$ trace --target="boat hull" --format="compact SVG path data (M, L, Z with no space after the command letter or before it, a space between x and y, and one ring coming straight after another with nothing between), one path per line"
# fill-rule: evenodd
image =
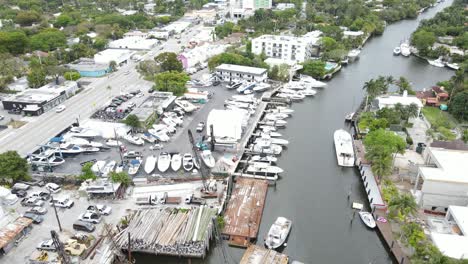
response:
M341 129L334 132L334 141L337 159L338 165L344 167L353 167L355 162L355 157L352 143L352 139L351 135L347 132Z

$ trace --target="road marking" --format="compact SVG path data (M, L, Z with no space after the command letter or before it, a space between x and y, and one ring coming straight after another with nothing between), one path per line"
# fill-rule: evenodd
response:
M3 141L10 136L15 133L14 131L10 131L9 133L4 136L0 138L0 142Z

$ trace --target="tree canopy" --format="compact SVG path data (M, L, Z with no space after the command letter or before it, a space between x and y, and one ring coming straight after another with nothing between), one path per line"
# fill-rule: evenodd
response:
M177 54L172 52L164 52L159 54L159 55L155 57L155 61L158 63L162 72L169 71L173 71L182 72L183 70L183 66L181 62L177 58Z
M50 28L49 29L45 29L43 30L39 33L31 37L31 49L36 50L49 51L57 49L59 47L66 47L67 42L66 41L66 37L64 33L56 29Z
M82 172L78 178L81 180L85 181L86 180L96 180L97 178L96 174L92 171L93 162L86 162L82 167Z
M185 85L191 79L185 72L169 71L166 72L162 72L155 75L155 86L156 90L160 91L164 91L173 92L175 96L180 96L184 94L187 89Z
M9 183L7 182L13 183L17 181L24 180L30 180L29 170L29 166L26 160L21 157L16 151L8 151L0 154L0 178L2 182Z
M123 120L123 123L131 127L132 129L139 128L141 127L141 123L139 119L136 115L132 114L131 114L127 116L126 119Z
M110 173L110 175L111 181L115 183L119 183L123 185L124 186L129 186L132 182L132 180L126 172L114 172L114 171Z
M322 78L325 74L326 73L325 66L325 62L324 62L320 60L308 60L310 61L305 61L303 65L303 69L302 72L307 75L311 76L315 78Z

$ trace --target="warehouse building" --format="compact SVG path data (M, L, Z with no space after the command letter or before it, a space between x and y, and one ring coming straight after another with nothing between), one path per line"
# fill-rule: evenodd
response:
M117 65L121 65L127 63L130 59L134 52L131 51L127 49L107 49L100 52L99 52L94 55L94 59L95 63L100 64L104 64L109 65L111 61L116 61Z
M237 82L241 81L262 82L266 81L268 77L267 74L267 69L254 67L243 66L239 65L227 64L222 64L215 68L215 71L217 75L217 79L221 81L228 82Z

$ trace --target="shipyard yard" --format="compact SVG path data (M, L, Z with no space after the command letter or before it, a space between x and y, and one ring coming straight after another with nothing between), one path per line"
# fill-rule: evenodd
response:
M381 237L358 221L352 206L362 203L367 211L383 209L378 216L385 216L385 205L377 182L365 160L361 141L353 143L358 161L349 168L339 167L333 144L333 132L339 129L352 130L351 124L344 122L344 116L357 109L363 97L362 84L371 76L383 75L408 76L415 88L429 87L441 79L448 79L454 72L428 66L417 59L396 57L388 52L402 36L410 35L419 22L410 20L389 25L383 35L370 39L363 48L359 60L337 69L323 82L304 76L288 84L272 81L261 80L254 85L241 81L238 89L232 89L232 83L208 81L203 84L194 82L204 78L224 78L224 73L210 73L206 68L191 76L190 90L178 99L170 93L151 91L151 83L140 78L133 62L123 66L109 78L87 78L83 92L70 99L64 112L49 111L38 117L28 117L30 122L18 131L18 138L11 132L0 132L1 150L14 148L33 165L33 182L26 193L48 193L33 202L46 209L39 223L23 223L1 232L0 246L10 250L0 258L1 263L39 263L39 243L52 238L51 229L56 231L72 263L111 264L114 260L125 261L130 258L138 263L230 263L253 264L263 263L286 264L295 260L304 263L402 263L399 258L406 259L405 253L388 248L393 246L389 224L378 223ZM291 221L287 235L277 249L264 246L270 229L280 215ZM28 199L20 198L7 209L24 221L23 214L32 208ZM133 129L121 122L130 113L145 117L144 125ZM120 172L130 175L131 183L127 185L111 181L112 174ZM429 18L452 1L448 1L423 14L421 18ZM76 177L84 174L87 165L97 180L81 180ZM76 225L78 218L90 226L77 231ZM180 42L172 38L169 50L178 50ZM47 251L49 259L57 259L60 252ZM55 192L46 184L58 183L61 189ZM107 83L113 86L106 91L97 89ZM118 101L120 105L109 111L110 105ZM181 38L188 39L191 34L185 33ZM74 244L79 253L72 254ZM153 48L150 54L161 52ZM53 204L50 195L58 202Z

